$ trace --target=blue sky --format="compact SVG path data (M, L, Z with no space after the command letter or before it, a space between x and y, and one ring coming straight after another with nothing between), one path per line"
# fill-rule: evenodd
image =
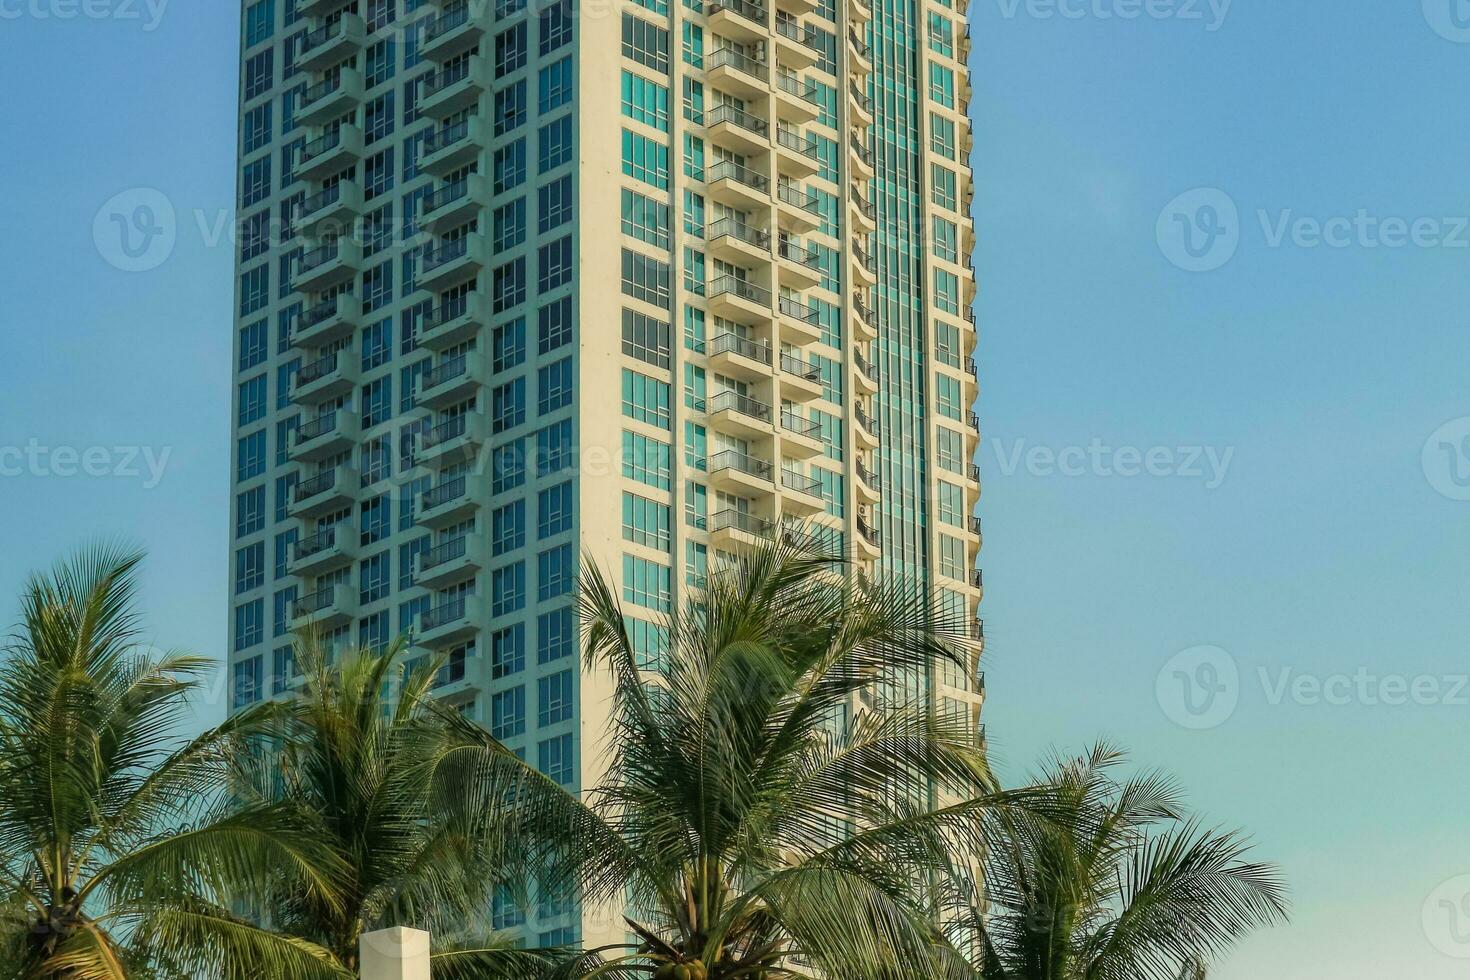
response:
M1470 690L1461 689L1470 610L1463 598L1470 543L1465 492L1470 302L1465 171L1470 135L1460 84L1470 66L1470 8L1455 20L1449 0L1345 3L977 0L973 15L980 304L989 734L999 762L1017 777L1051 746L1073 749L1104 735L1182 777L1196 806L1221 824L1245 827L1293 879L1295 924L1251 939L1215 976L1348 980L1463 976L1451 911L1470 872L1464 745ZM221 654L224 645L231 251L208 231L233 199L235 4L130 4L143 19L35 17L64 6L0 4L1 106L0 271L7 301L0 308L0 596L14 596L24 574L94 535L125 536L151 549L145 596L159 643ZM177 237L170 259L148 272L126 273L105 262L92 235L97 211L116 193L156 188L176 211ZM95 452L11 466L27 446Z

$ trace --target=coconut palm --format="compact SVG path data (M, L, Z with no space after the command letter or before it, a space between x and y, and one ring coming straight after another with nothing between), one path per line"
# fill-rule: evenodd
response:
M1079 759L1055 759L1045 768L1039 789L1048 797L1044 813L1013 811L1004 814L982 860L986 907L966 878L956 891L960 913L949 915L973 941L973 977L982 980L1201 980L1211 961L1252 930L1286 920L1283 879L1272 866L1247 860L1250 845L1239 833L1210 831L1185 813L1176 783L1157 772L1120 779L1114 772L1126 761L1119 751L1101 744Z
M682 980L831 976L855 979L934 977L926 878L957 844L972 843L990 812L1008 801L990 792L991 776L971 728L928 710L923 692L938 662L961 658L962 628L909 588L840 575L837 563L809 552L774 544L712 573L688 602L658 618L656 650L633 638L628 611L602 572L586 571L580 596L588 668L612 676L610 770L587 799L597 829L588 829L580 886L588 905L624 907L635 942L593 948L568 976L644 976ZM956 802L939 804L946 788Z
M285 980L317 974L322 961L308 946L261 930L230 913L228 898L258 884L263 867L292 868L311 890L326 891L321 871L331 868L331 855L297 832L288 811L268 804L236 806L222 794L229 762L263 719L257 711L190 740L186 735L209 660L180 653L153 654L143 644L135 601L140 554L100 546L27 583L21 601L21 622L0 665L0 976L28 980L114 980L135 977L271 975Z

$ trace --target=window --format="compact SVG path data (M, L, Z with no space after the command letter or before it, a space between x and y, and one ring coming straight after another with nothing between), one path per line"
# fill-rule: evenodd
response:
M391 572L388 552L383 552L361 562L359 568L359 599L361 604L366 605L387 598L392 586Z
M499 679L523 671L525 665L524 636L523 624L518 624L493 632L490 637L491 667L492 678Z
M507 615L520 610L525 605L525 568L523 562L516 562L510 565L494 570L491 575L491 616Z
M571 719L574 712L574 675L569 669L538 679L538 727L546 727Z
M494 93L493 107L494 135L500 136L508 133L525 122L526 114L526 84L524 80L519 80Z
M545 233L571 220L573 212L573 184L569 175L538 188L538 233Z
M671 463L671 447L667 444L640 434L624 430L622 437L622 476L665 491L670 488Z
M622 218L621 229L624 234L660 248L668 249L670 242L670 209L668 205L646 197L628 188L622 188L621 193L621 210Z
M953 527L963 527L965 510L962 486L940 480L937 484L937 509L940 522Z
M269 265L263 265L242 273L240 292L240 316L247 316L264 308L269 302Z
M247 111L243 120L243 152L250 153L269 143L272 135L272 113L273 103L267 101Z
M570 465L574 459L574 449L572 435L572 422L568 419L543 428L537 434L537 476L544 476L558 472Z
M962 420L961 389L960 382L955 378L941 374L936 377L936 410L942 416L957 421Z
M526 291L525 278L525 256L519 256L510 262L497 267L492 271L492 313L503 313L525 300Z
M667 630L655 624L632 617L625 617L625 623L634 652L636 666L641 670L664 672L668 670L669 640Z
M525 378L517 378L508 383L497 387L491 392L492 431L496 433L503 432L523 423L526 417L525 402Z
M670 304L670 267L668 263L623 248L622 253L622 271L621 288L625 295L668 309Z
M502 740L520 735L525 732L526 710L524 686L518 686L492 695L491 704L491 732L494 737Z
M264 696L263 679L263 658L258 655L235 664L233 668L232 686L233 690L232 705L236 710L261 700Z
M659 189L667 189L669 185L669 151L668 147L625 129L622 132L622 168L624 174L649 184Z
M571 282L573 274L572 238L568 236L539 247L538 252L538 291L545 293Z
M636 311L622 309L622 349L623 353L660 368L668 369L671 362L671 328L669 323Z
M516 488L524 483L526 476L526 464L525 453L518 441L512 444L496 447L492 451L492 494L500 494Z
M572 121L570 116L564 116L538 128L538 173L545 173L558 166L572 160Z
M573 90L573 64L569 56L541 68L538 74L538 111L544 115L570 102Z
M958 211L957 184L957 173L935 162L931 167L932 200L936 205L952 211Z
M387 495L380 495L360 503L360 545L367 546L383 540L391 534L391 515L390 500Z
M525 504L523 500L517 500L493 510L490 519L492 556L500 556L523 546L525 542Z
M365 328L363 333L362 370L369 371L388 363L393 357L392 338L392 318L382 320Z
M546 601L571 592L574 587L576 579L576 568L575 553L570 543L541 552L538 556L538 601Z
M704 68L704 44L703 29L698 25L693 23L686 19L682 25L682 56L685 63L695 68Z
M497 373L509 370L519 365L524 359L526 351L525 330L525 322L523 317L518 317L510 321L496 325L492 331L492 370Z
M262 485L243 492L237 495L236 504L236 537L243 537L263 530L265 522L265 489Z
M234 650L238 652L261 642L264 636L264 599L255 599L235 607L235 635Z
M623 558L623 600L632 604L664 612L670 612L672 605L671 569L658 563L634 556L625 554Z
M940 573L954 579L964 580L967 576L969 563L966 556L966 549L963 541L945 534L939 534L940 554Z
M946 57L953 57L954 52L953 41L953 24L948 18L936 12L931 11L928 15L928 41L930 49Z
M670 384L625 368L622 372L622 411L625 416L666 430L671 427Z
M667 75L670 70L669 31L628 13L624 13L622 19L622 55L661 74Z
M390 90L367 103L364 110L364 140L370 143L393 134L396 119L395 110L394 92Z
M253 99L267 92L273 84L273 49L268 49L246 59L243 93L244 100Z
M538 352L544 354L570 342L572 334L571 297L565 297L540 308L538 312Z
M956 160L955 123L951 120L932 112L930 116L931 130L931 150L951 160Z
M539 368L538 373L538 414L546 415L571 404L573 379L571 358L569 357Z
M524 66L527 59L527 23L522 21L496 35L494 44L495 52L495 76L497 80Z
M574 20L569 0L558 0L554 4L540 13L538 29L539 40L538 47L539 54L543 56L570 42L572 38Z
M698 125L702 125L704 120L704 84L685 76L682 83L682 110L683 118Z
M955 223L936 215L932 219L932 238L934 253L938 258L951 262L958 262L958 236L957 227Z
M964 460L963 436L960 432L940 426L937 427L936 460L939 467L948 472L959 474L964 472Z
M666 552L671 548L670 510L669 506L624 491L622 498L622 528L624 540Z
M388 422L393 417L392 387L392 374L377 377L362 388L362 423L364 428L370 428Z
M275 0L256 0L245 9L245 47L250 47L269 39L273 34L275 23Z
M955 326L941 321L936 324L936 346L935 355L938 361L947 366L959 368L961 353L959 329Z
M573 654L576 645L575 626L572 608L563 608L540 614L537 621L538 638L537 659L539 664L550 663Z
M261 587L264 583L265 564L264 543L258 542L237 550L235 556L235 591L237 595Z
M574 785L574 745L571 733L538 742L538 769L560 785L567 786Z
M237 445L237 481L242 482L255 478L263 474L266 466L266 434L264 430L239 438Z
M523 182L526 176L525 142L523 137L496 147L493 156L493 193L499 194L514 188Z
M538 539L544 539L571 530L573 522L573 486L570 481L541 491L538 497Z
M957 315L960 311L959 296L959 281L958 276L942 269L934 269L934 302L936 307L944 312Z
M636 121L666 133L669 128L669 92L668 88L625 69L621 74L621 102L622 114Z
M365 84L369 89L389 80L394 76L396 60L396 45L392 37L371 44L366 53Z
M939 64L931 62L929 66L929 97L943 107L953 109L955 105L955 83L953 71Z
M267 376L263 374L239 384L238 389L238 425L242 427L261 420L265 416L267 409Z

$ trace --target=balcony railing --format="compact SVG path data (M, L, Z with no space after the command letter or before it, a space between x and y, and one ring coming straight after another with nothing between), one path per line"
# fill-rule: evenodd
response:
M763 287L732 275L722 275L707 285L707 297L712 298L725 294L730 294L762 306L771 306L771 292Z
M712 242L719 237L731 237L763 250L770 248L770 234L734 218L722 218L708 225L705 231L705 240Z
M297 618L313 616L332 607L335 603L335 594L337 586L332 585L300 597L293 604L293 616Z
M854 351L854 361L858 369L863 375L876 384L879 380L876 368L860 351Z
M776 82L776 87L780 90L799 99L816 104L818 89L815 82L804 81L794 74L782 71L777 73Z
M707 412L713 414L722 411L732 411L763 422L770 422L772 415L770 406L752 397L732 390L722 392L710 398L707 404Z
M423 492L420 497L420 507L424 510L430 510L464 497L467 491L467 480L463 475L443 481L438 485Z
M878 529L872 526L862 517L856 518L856 524L859 534L873 546L879 546L881 539L881 535Z
M776 135L776 141L779 146L815 160L818 152L818 141L813 137L807 137L793 131L778 128Z
M299 205L298 214L303 216L314 213L341 201L344 184L340 181L307 198Z
M336 316L339 308L339 293L310 307L303 312L298 322L298 329L307 330Z
M713 355L725 353L733 353L766 365L771 365L771 349L768 344L756 341L729 332L725 332L715 336L709 343L708 354Z
M860 479L868 486L874 490L881 490L881 484L877 473L870 469L859 460L856 464L856 471Z
M423 373L420 379L420 391L426 391L439 385L463 376L467 373L469 361L466 355L459 355L436 366Z
M458 61L438 71L424 77L421 84L421 98L427 99L468 78L472 71L473 60L467 58Z
M467 138L470 126L468 119L453 124L429 131L424 140L422 155L426 156L443 150Z
M721 67L730 67L765 83L769 77L769 68L765 62L747 55L733 48L723 48L715 51L708 55L705 62L706 71Z
M297 268L298 275L306 274L335 260L341 255L340 242L335 240L329 243L303 253L300 257Z
M709 463L709 472L714 473L724 470L734 470L769 482L772 477L772 464L764 460L748 455L737 450L726 450L710 458Z
M789 296L781 296L779 309L783 315L802 322L815 325L818 321L819 315L816 307L808 305Z
M349 21L345 17L335 22L315 29L301 36L297 50L298 57L308 55L314 50L323 46L340 37L345 37L348 29Z
M333 94L342 88L344 76L339 74L329 77L305 90L300 99L298 106L307 106ZM301 156L305 158L315 155L309 151L311 144L303 151Z
M458 415L422 433L420 447L426 450L438 446L465 435L468 430L468 413Z
M814 382L819 381L821 376L819 367L804 360L797 356L783 352L780 357L780 365L783 372Z
M970 580L973 587L978 588L983 588L983 570L977 568L972 571Z
M871 220L876 221L877 211L875 202L868 200L854 188L851 191L852 199L860 212L866 216Z
M709 531L716 532L727 529L735 529L754 536L764 538L770 537L774 530L774 523L747 512L726 509L717 513L710 518Z
M856 156L871 168L874 166L874 156L872 150L859 143L856 139L849 138L850 147Z
M427 632L466 617L467 601L463 595L424 611L421 615L420 624L422 631Z
M337 527L334 525L301 540L295 543L293 552L295 561L301 561L330 550L335 546Z
M445 301L428 312L424 319L422 328L424 332L428 332L465 314L469 308L468 292Z
M294 501L299 503L336 488L338 480L338 470L334 468L300 482L294 489Z
M875 312L867 307L859 301L854 301L854 310L858 317L862 321L876 332L877 328L877 320Z
M769 132L768 121L736 106L724 104L713 108L705 115L705 125L711 127L724 122L766 138Z
M819 36L815 29L808 27L804 27L798 22L785 18L778 18L775 25L775 30L778 35L819 51L820 46Z
M437 17L425 21L422 26L421 44L427 44L448 33L468 23L470 16L469 3L446 11Z
M765 192L770 184L767 177L741 164L730 161L720 161L708 167L705 172L704 182L711 183L723 179L728 179L757 191Z
M983 527L982 520L979 516L971 515L969 522L969 527L972 534L981 535Z
M785 488L812 496L821 497L821 485L819 480L788 470L782 470L782 484Z
M784 238L778 244L778 254L783 258L814 271L820 271L820 253L815 246L808 248L796 239Z
M854 415L860 427L870 434L877 435L877 428L874 421L861 406L856 406L854 410Z
M442 241L437 248L426 249L422 256L422 272L427 272L447 264L465 256L468 252L469 240L467 236Z
M337 370L339 362L339 354L334 352L305 365L297 371L295 378L295 387L300 388L325 378Z
M467 553L468 535L460 535L433 548L423 554L420 564L420 569L426 571L464 557Z
M856 241L852 241L851 245L854 256L860 265L869 272L876 274L876 268L873 257L862 248Z
M336 409L301 424L297 431L296 442L300 444L337 431L339 420L339 413Z
M749 20L757 23L763 27L766 20L766 9L764 5L746 0L710 0L705 6L705 13L710 16L722 10L727 10Z
M866 112L871 115L875 106L870 96L860 90L855 83L849 82L849 88L850 94L855 103L861 107Z
M870 46L853 30L849 27L848 36L850 41L858 55L866 61L871 61L872 54Z
M821 433L821 424L812 420L804 419L790 411L783 410L781 414L781 423L783 429L796 435L820 441Z
M431 212L463 198L469 194L470 186L468 178L461 178L451 182L426 197L423 201L421 215L425 215Z
M778 187L778 199L782 202L813 213L817 213L820 203L818 195L814 192L809 192L795 185L783 184Z

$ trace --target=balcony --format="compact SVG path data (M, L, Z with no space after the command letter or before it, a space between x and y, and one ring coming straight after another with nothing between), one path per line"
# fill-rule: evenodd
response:
M854 186L850 191L850 199L853 206L851 212L854 227L859 233L870 234L876 230L876 205L861 194Z
M354 505L361 485L361 480L357 470L345 465L340 465L316 474L298 483L293 489L289 505L289 513L292 518L303 519L313 519L350 508Z
M855 82L849 81L850 104L854 116L865 125L871 126L875 120L873 100L865 93L860 90Z
M442 479L437 485L422 493L416 503L416 520L419 525L433 529L449 527L468 519L490 495L488 486L482 476L470 473Z
M419 377L419 389L414 402L417 407L438 410L470 399L485 382L488 375L481 357L462 354L434 366Z
M722 48L709 53L704 60L708 84L746 99L764 98L769 81L769 67L764 61L748 56L733 48Z
M772 360L771 348L769 344L726 332L717 335L710 340L707 351L711 368L720 373L731 377L757 381L769 379Z
M849 137L850 158L853 171L860 179L871 180L875 175L873 151L866 146L858 142L856 138Z
M803 418L793 411L782 410L781 415L781 426L783 437L783 449L793 458L808 459L823 453L820 423Z
M848 33L849 48L856 60L856 68L863 73L870 73L872 69L872 52L870 46L850 27Z
M854 410L853 416L856 423L853 427L853 431L856 444L863 449L876 449L880 443L879 438L879 432L875 420L870 417L859 404Z
M766 176L740 164L730 161L719 161L707 167L705 172L706 196L711 200L738 209L745 209L768 206L769 202L769 180Z
M294 224L298 232L307 237L314 238L321 237L323 232L342 233L349 232L358 216L362 213L364 200L360 184L351 180L341 180L302 201L296 209Z
M423 78L420 90L420 111L425 117L442 119L476 105L485 90L485 80L494 76L480 56L472 56L455 62Z
M879 381L877 369L863 354L860 350L854 350L853 358L856 369L854 376L857 388L864 394L869 395L877 394L879 387Z
M777 5L778 11L797 16L814 12L817 8L817 0L778 0Z
M296 167L296 176L306 180L322 180L351 169L364 155L364 143L361 131L358 127L345 123L304 144L299 152Z
M776 132L776 142L782 175L800 178L811 176L819 171L818 143L815 137L809 137L791 129L781 128Z
M796 354L783 352L780 357L782 397L788 400L807 401L824 396L824 391L819 368Z
M359 596L357 589L344 585L332 585L298 598L292 605L292 630L313 628L324 631L351 624L358 618Z
M781 228L797 233L803 233L813 231L821 227L822 222L819 199L816 193L809 191L798 185L783 182L777 188L777 212L778 222Z
M415 642L430 649L445 649L465 642L473 637L480 629L482 623L486 621L479 598L472 595L463 595L444 601L420 614Z
M359 385L361 361L349 348L339 352L334 352L302 366L292 378L291 399L297 404L312 405L333 401L353 391Z
M881 554L881 536L879 530L868 522L863 516L859 515L855 520L857 532L854 539L859 556L869 560L877 559Z
M775 38L778 62L790 68L805 69L815 64L821 55L819 35L813 28L805 26L792 18L778 16L775 23Z
M292 330L291 339L293 346L300 348L319 347L353 335L362 324L361 302L350 293L339 293L313 305L303 311Z
M815 82L805 81L788 71L778 71L775 86L777 115L779 119L799 124L813 121L820 115L820 106L818 102L818 90Z
M486 315L480 293L470 292L445 301L428 313L420 327L419 344L431 350L442 351L462 344L473 338L486 321Z
M858 479L853 484L860 502L870 504L876 503L880 500L881 486L878 475L867 466L859 459L854 466Z
M853 260L853 270L855 279L865 286L873 286L877 283L876 264L873 256L854 239L851 243L851 252Z
M774 468L770 462L735 450L727 450L711 456L708 462L710 485L716 489L727 489L739 494L759 493L770 494L774 492Z
M295 543L288 566L288 573L294 576L307 577L323 575L355 564L359 557L359 534L353 525L347 523L329 527Z
M714 33L744 42L763 41L767 36L767 11L764 5L746 0L709 0L704 9L708 19L709 27Z
M849 0L848 8L851 19L859 23L866 23L872 21L873 13L870 0Z
M297 290L303 292L321 292L337 286L353 282L363 269L362 245L355 240L339 238L301 254L293 282Z
M324 16L349 5L350 0L297 0L296 9L297 14L302 17L317 17Z
M733 275L723 275L706 284L706 302L711 313L739 322L754 325L763 325L769 323L772 317L771 309L772 297L768 289Z
M726 508L710 517L708 529L713 543L718 547L742 546L754 548L769 543L775 532L775 523L753 514Z
M707 111L704 118L710 139L741 153L756 154L769 150L769 124L766 119L733 105L719 105Z
M822 336L819 320L818 310L791 296L780 296L778 306L780 315L779 324L781 339L796 346L819 342Z
M298 46L295 62L297 68L304 71L320 71L341 63L355 56L364 45L367 34L363 19L355 13L344 13L336 22L322 26L303 35Z
M422 255L418 281L419 287L433 291L444 290L476 277L483 267L488 250L483 236L471 233L457 238L444 240L426 250Z
M473 461L484 444L486 435L486 427L484 415L465 413L453 417L420 434L416 448L415 463L440 469L457 464Z
M325 459L345 452L356 444L360 437L360 421L357 415L345 409L338 409L304 421L291 437L290 455L293 459L299 461L311 461Z
M418 51L424 57L437 62L444 62L475 47L484 36L484 27L479 17L474 16L480 4L473 2L466 2L422 23L420 33Z
M799 240L783 234L778 243L777 254L781 260L778 264L778 279L782 284L795 289L809 288L819 285L823 279L819 253L815 247L809 247Z
M706 407L711 427L724 432L737 434L741 436L758 438L770 436L773 431L771 406L747 395L732 390L721 392L709 398Z
M859 300L855 299L853 303L853 324L855 337L860 341L872 341L878 337L878 324L876 313L865 305Z
M706 254L714 258L724 260L740 266L748 266L753 263L770 263L771 240L769 232L760 230L734 218L723 218L707 225L704 236Z
M453 124L440 127L430 132L425 138L418 164L419 170L439 179L473 162L487 145L485 126L479 117L471 117Z
M475 218L490 198L489 185L485 177L477 174L471 174L443 186L424 199L418 224L420 228L433 234L442 234L467 223Z
M295 121L299 124L313 126L341 118L349 113L362 101L365 89L362 75L354 69L344 67L332 76L308 88L302 96L295 114Z
M798 516L808 516L825 511L825 504L821 496L821 485L818 480L790 469L783 468L781 478L783 512Z
M478 535L461 535L442 543L419 555L413 580L417 586L432 589L437 589L460 582L472 577L480 570L482 557L488 553L484 539Z

